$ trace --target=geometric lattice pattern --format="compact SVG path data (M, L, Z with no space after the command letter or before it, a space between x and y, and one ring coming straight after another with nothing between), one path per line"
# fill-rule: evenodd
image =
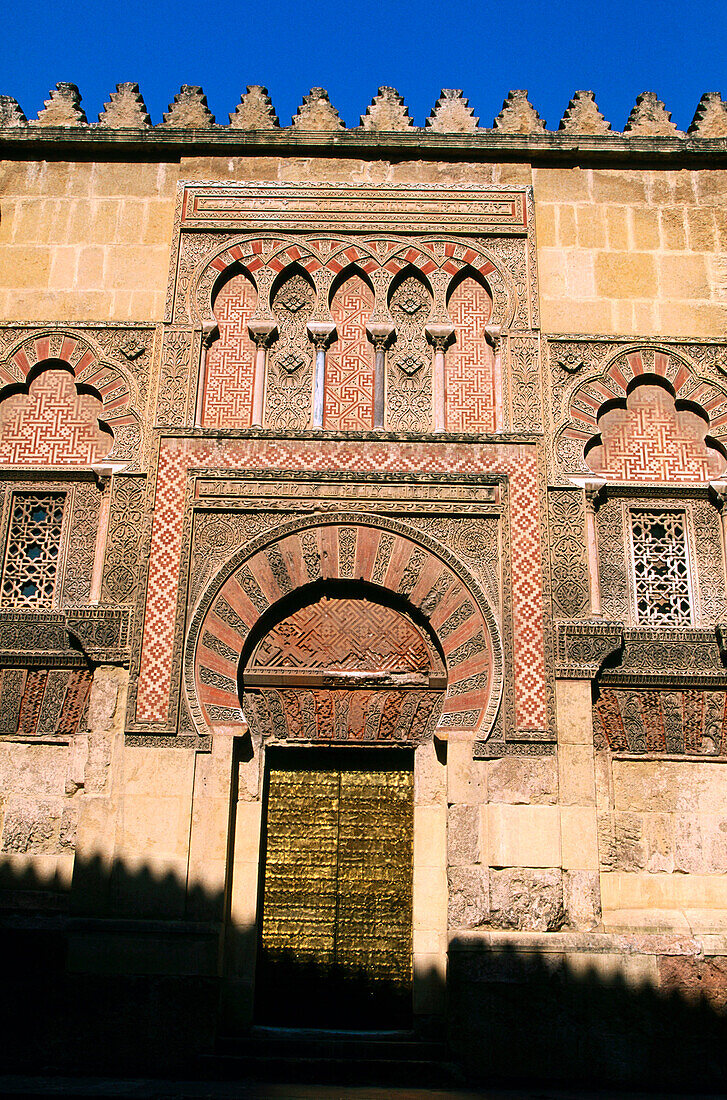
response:
M445 360L446 382L446 425L449 432L489 432L495 429L494 355L485 338L484 328L489 321L492 310L492 300L485 287L473 278L466 278L456 286L449 299L448 311L455 329L455 340L447 349Z
M625 408L616 408L603 414L599 422L601 442L587 451L587 464L594 473L611 480L654 482L702 482L717 479L725 468L725 460L719 452L705 443L708 426L700 416L689 410L677 411L673 397L662 386L643 384L630 393Z
M656 752L713 755L721 753L727 729L727 692L693 689L643 690L611 689L602 689L594 710L594 732L596 744L616 752Z
M223 286L214 302L214 311L219 327L220 337L209 350L206 358L203 415L203 426L209 428L248 428L251 422L253 373L255 357L255 345L249 336L248 325L256 307L257 293L249 279L243 274L237 274Z
M362 599L324 599L301 609L275 626L259 645L251 661L250 669L287 670L342 670L368 672L428 672L432 664L426 643L418 630L402 615L390 608Z
M632 540L637 620L641 625L692 625L688 562L684 513L671 511L631 510L631 536Z
M184 503L188 469L210 465L242 469L415 474L450 473L504 473L509 475L514 643L514 664L516 723L519 729L543 729L547 726L543 629L542 561L539 522L537 469L533 455L502 443L496 450L476 443L466 448L446 448L434 443L369 441L301 440L189 440L161 441L154 504L154 513L137 707L138 721L165 721L168 715L174 642L174 622L182 550ZM388 574L383 587L390 587ZM295 585L306 582L296 577Z
M101 401L89 394L79 394L72 376L62 368L42 371L31 384L27 393L14 394L0 402L0 463L27 465L89 465L101 462L111 449L114 436L100 428L98 418L102 410Z
M13 493L10 525L2 581L2 602L5 606L30 607L52 604L58 563L65 497L65 493Z
M337 290L331 304L331 313L336 325L337 337L328 350L326 360L324 415L324 428L334 430L370 430L373 424L373 348L366 335L366 324L373 312L374 296L367 283L358 275L354 274Z

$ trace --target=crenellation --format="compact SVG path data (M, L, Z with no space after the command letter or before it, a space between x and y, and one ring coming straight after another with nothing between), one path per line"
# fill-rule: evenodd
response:
M704 94L701 98L687 132L689 136L707 139L723 138L727 137L727 105L718 92L710 92Z
M576 134L592 135L607 134L611 132L611 125L605 118L598 108L593 91L575 91L559 125L559 131Z
M495 129L504 133L526 135L545 133L545 124L527 98L527 90L515 90L509 92L498 115L495 119L493 125Z
M671 120L671 113L667 111L664 104L654 92L645 92L638 95L634 106L624 128L624 133L647 137L683 137L684 135Z
M159 125L171 128L198 129L206 129L215 125L214 116L208 107L206 97L199 86L183 85L175 96L173 101L163 116L163 122Z
M27 119L17 100L10 96L6 95L0 95L0 128L9 127L23 126L27 125Z
M306 131L319 131L326 132L346 129L337 110L331 103L327 91L322 88L313 88L305 97L293 117L291 125L295 129Z
M377 94L372 100L365 113L361 118L361 125L364 131L404 131L413 129L414 125L403 99L396 89L391 87L380 87Z
M116 91L110 94L109 102L105 103L103 111L99 115L98 123L102 126L117 129L143 129L151 126L151 120L137 83L133 82L116 84Z
M77 126L87 126L87 118L81 106L81 97L78 87L74 84L67 82L59 82L44 103L44 108L40 111L35 124L41 126L54 127Z
M265 131L279 129L280 125L267 89L261 85L248 86L234 112L229 115L230 129L253 130L261 130Z

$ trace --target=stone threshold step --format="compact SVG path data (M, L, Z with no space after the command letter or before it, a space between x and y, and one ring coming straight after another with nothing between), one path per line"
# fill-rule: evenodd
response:
M213 1055L203 1056L199 1061L200 1074L207 1080L256 1080L298 1083L370 1086L415 1086L444 1087L460 1082L456 1066L438 1060L426 1059L366 1056L360 1057L343 1054L336 1056L300 1056L272 1052L268 1054Z

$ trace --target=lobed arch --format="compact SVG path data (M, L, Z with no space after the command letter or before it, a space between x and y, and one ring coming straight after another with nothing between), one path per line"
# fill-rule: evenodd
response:
M573 389L567 408L567 421L557 432L555 442L556 452L563 467L570 473L589 473L584 451L591 451L596 444L592 440L600 434L599 420L610 411L627 408L629 397L643 385L657 386L672 398L677 412L691 411L703 420L709 428L708 442L721 452L727 447L727 390L711 379L705 378L685 356L670 348L637 344L621 348L609 357L601 370L586 377Z
M104 461L110 463L138 463L140 459L142 436L142 422L136 411L140 401L136 381L120 365L106 361L99 348L83 334L72 330L46 330L26 336L11 346L5 358L0 364L0 384L27 389L46 363L52 363L71 374L79 394L87 393L98 397L101 403L100 423L113 434L113 446Z
M238 673L248 639L257 637L264 616L275 617L280 603L323 584L358 584L382 603L394 602L429 636L446 669L446 689L436 725L435 735L446 738L451 733L484 740L491 732L501 704L503 684L502 645L497 621L484 594L461 564L433 540L410 531L403 523L347 512L330 518L302 516L252 543L232 557L204 593L192 617L184 658L186 700L201 734L217 728L244 730L245 725L240 705Z

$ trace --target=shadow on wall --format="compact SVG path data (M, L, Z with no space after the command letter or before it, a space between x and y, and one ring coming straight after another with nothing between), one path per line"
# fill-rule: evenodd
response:
M226 953L223 948L223 894L187 888L171 876L157 877L148 869L91 862L76 866L72 898L52 890L29 869L20 871L0 862L0 906L3 990L0 1013L0 1072L174 1075L204 1075L200 1056L214 1052L216 1038L225 1032L219 1008L231 991L225 979L225 957L255 953L253 930L238 927ZM660 960L662 986L627 984L615 969L613 976L579 966L577 956L474 944L470 934L451 945L447 997L450 1058L462 1064L470 1083L646 1087L669 1092L721 1091L727 1078L727 964L722 971L694 970L690 994L668 991L669 965L678 969L679 955ZM438 979L429 973L419 977L431 992ZM711 1002L699 989L712 980Z

